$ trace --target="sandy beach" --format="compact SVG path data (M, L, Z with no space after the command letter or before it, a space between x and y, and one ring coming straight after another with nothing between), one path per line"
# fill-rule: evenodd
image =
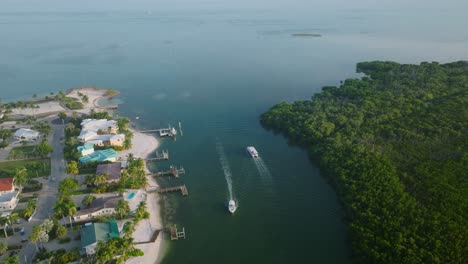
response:
M75 110L74 111L80 113L87 114L93 109L98 111L103 107L99 105L99 100L106 97L107 89L103 89L88 87L84 87L80 88L75 88L70 90L65 96L75 98L82 102L81 98L78 93L88 96L88 102L83 104L83 109ZM33 103L33 104L39 107L37 108L16 108L12 110L12 115L35 116L44 116L54 114L61 112L74 112L64 108L59 102L55 101L41 101L43 102Z
M133 235L134 241L139 242L148 241L151 237L154 231L162 228L162 219L160 214L159 197L157 193L149 193L146 197L147 208L150 213L150 219L145 219L139 222ZM119 154L122 159L126 159L126 156L131 153L137 158L146 158L159 147L159 142L155 137L148 134L140 133L133 130L134 135L132 141L132 147L128 150L120 152ZM160 234L154 243L140 244L135 246L144 252L144 256L133 258L126 262L130 264L139 264L154 263L159 259L162 242L162 236ZM156 180L152 177L148 177L148 181L150 188L158 187ZM149 172L148 166L146 167L147 174Z

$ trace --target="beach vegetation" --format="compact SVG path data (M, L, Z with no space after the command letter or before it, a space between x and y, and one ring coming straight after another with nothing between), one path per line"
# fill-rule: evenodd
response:
M120 219L124 219L125 215L126 217L130 211L130 209L128 201L124 200L119 200L115 208L120 217Z
M90 113L87 118L98 119L104 119L113 120L113 116L111 115L107 112L106 111L98 112L93 109L91 109Z
M139 205L135 211L134 219L135 223L137 223L141 220L144 219L148 219L150 215L150 214L147 210L146 203L145 201L141 201Z
M132 238L121 237L119 238L110 238L107 242L99 241L97 245L96 252L94 255L87 259L84 263L124 263L132 256L142 256L143 252L141 250L134 247L133 240Z
M282 133L294 144L300 145L307 149L313 161L318 164L335 188L346 212L355 263L464 263L468 256L468 182L465 175L468 170L468 130L467 106L468 98L468 62L441 64L435 62L412 65L376 61L357 64L357 72L366 75L362 78L345 80L339 87L327 86L309 100L277 104L261 116L261 123L266 127Z
M117 96L119 93L118 91L111 89L106 89L104 96L110 98Z
M122 189L135 189L146 188L148 184L146 174L144 161L140 158L136 159L133 158L133 155L129 155L129 157L127 160L127 168L123 170L120 178L119 183Z

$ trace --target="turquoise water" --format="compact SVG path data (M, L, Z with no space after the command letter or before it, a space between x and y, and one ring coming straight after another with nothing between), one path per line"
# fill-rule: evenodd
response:
M263 130L258 121L259 115L275 103L308 98L325 85L336 85L346 77L355 77L355 63L365 60L394 60L406 63L437 60L443 62L468 58L468 33L465 29L467 4L455 1L440 3L433 1L355 1L277 1L203 1L199 0L155 1L82 1L75 3L60 1L7 1L2 1L0 12L0 97L5 100L29 98L34 94L45 95L52 91L86 85L114 88L122 92L118 99L121 103L120 114L128 116L142 128L166 127L170 123L176 127L181 120L184 134L175 141L164 139L160 148L169 150L171 161L151 164L154 169L167 168L172 164L184 166L187 173L179 179L161 179L162 186L186 184L190 196L183 198L176 193L162 196L164 223L186 227L187 240L169 243L164 263L349 263L350 253L343 213L333 190L308 158L305 151L289 144L282 136ZM230 196L226 175L226 163L229 167L233 196L240 205L234 216L228 213L225 205ZM258 161L252 160L244 150L249 145L255 146L262 158ZM291 37L293 33L321 33L321 38Z
M128 199L132 199L135 195L135 193L133 192L129 194L127 198Z

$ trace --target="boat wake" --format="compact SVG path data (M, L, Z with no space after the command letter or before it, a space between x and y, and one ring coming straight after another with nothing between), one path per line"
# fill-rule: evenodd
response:
M253 159L254 162L259 173L262 178L266 179L271 180L272 176L270 171L263 160L259 157L260 158Z
M219 142L217 142L216 146L222 168L223 169L229 193L229 200L234 200L233 196L232 183L232 175L230 167L228 161L227 157L226 157L223 145Z

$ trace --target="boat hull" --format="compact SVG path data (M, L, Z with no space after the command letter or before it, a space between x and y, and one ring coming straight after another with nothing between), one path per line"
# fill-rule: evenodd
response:
M254 147L250 146L248 146L247 149L247 151L251 157L255 159L259 158L259 157L258 153Z

